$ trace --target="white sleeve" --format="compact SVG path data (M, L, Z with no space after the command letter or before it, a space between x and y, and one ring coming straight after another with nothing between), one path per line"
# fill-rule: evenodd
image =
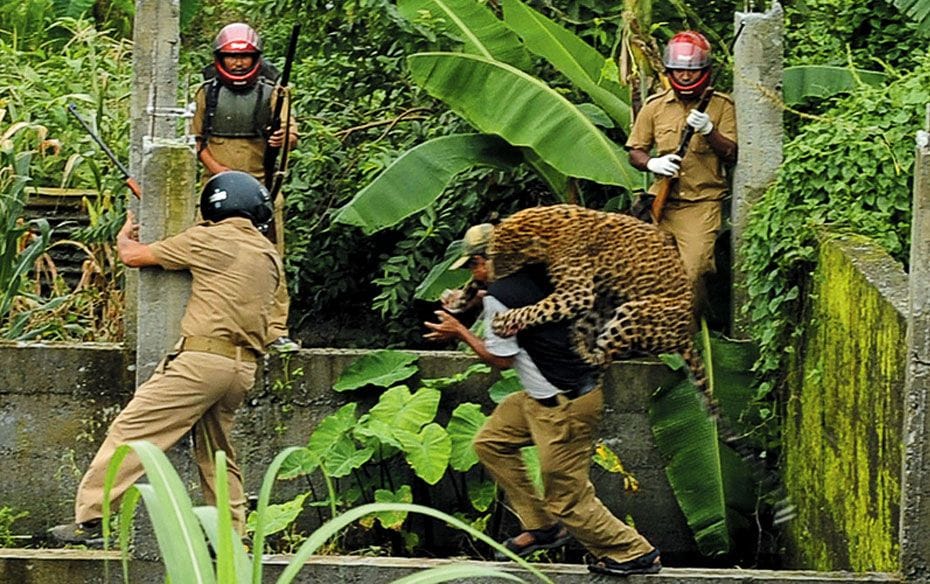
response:
M516 335L506 338L498 336L493 332L491 324L495 316L499 313L509 309L492 296L486 295L483 299L484 336L485 346L489 353L498 357L510 357L516 355L520 350Z

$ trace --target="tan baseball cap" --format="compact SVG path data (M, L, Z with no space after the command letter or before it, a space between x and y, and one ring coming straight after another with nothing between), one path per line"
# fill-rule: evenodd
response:
M465 266L472 256L477 255L483 255L485 252L493 231L493 225L489 223L484 223L470 227L465 233L462 242L462 255L450 265L450 269L459 269Z

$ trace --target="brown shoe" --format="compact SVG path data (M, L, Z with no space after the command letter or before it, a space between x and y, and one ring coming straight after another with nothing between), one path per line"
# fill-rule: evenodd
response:
M557 524L548 528L527 530L516 536L508 539L503 542L504 547L521 557L525 557L536 551L550 549L562 546L569 542L571 537L567 530L562 525ZM495 558L499 561L505 561L511 558L499 551L495 551ZM531 541L522 545L517 543L517 539L526 540L525 533L532 537Z

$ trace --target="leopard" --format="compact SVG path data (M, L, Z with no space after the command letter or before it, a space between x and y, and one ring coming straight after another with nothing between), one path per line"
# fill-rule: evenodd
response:
M503 278L535 263L545 267L554 291L535 304L503 311L492 320L492 331L499 336L511 336L528 327L570 319L573 348L580 357L603 373L613 360L645 353L657 356L664 353L680 353L711 419L718 422L718 437L749 464L760 485L775 501L775 524L794 519L797 511L774 474L735 430L710 392L703 360L695 346L694 287L686 273L673 236L631 215L593 210L568 203L524 209L502 220L493 230L486 252L492 278Z
M673 237L655 226L628 215L595 210L571 204L559 204L524 209L502 220L493 230L487 251L493 278L503 278L533 264L544 264L553 288L552 293L535 304L501 312L492 322L493 333L507 338L526 328L550 322L570 320L573 346L577 354L590 365L603 370L614 360L642 354L678 353L683 358L698 389L708 398L706 374L702 359L694 344L694 293Z

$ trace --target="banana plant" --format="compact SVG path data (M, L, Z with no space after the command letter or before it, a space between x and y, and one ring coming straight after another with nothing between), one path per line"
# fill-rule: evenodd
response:
M893 0L893 4L900 10L917 23L920 31L926 36L930 31L930 0Z
M734 450L719 439L716 422L709 418L705 407L689 378L685 378L676 384L659 388L653 396L648 413L656 445L667 461L666 475L701 553L707 556L719 556L733 551L741 529L749 526L749 519L756 511L756 484L748 465ZM701 335L709 386L728 420L736 424L743 420L752 405L754 379L751 370L755 357L753 345L711 337L704 322ZM684 361L677 355L662 358L673 369L684 369Z
M399 0L399 12L418 26L430 24L462 42L462 53L421 53L408 56L408 65L414 81L453 109L486 137L510 147L487 150L474 136L456 136L425 143L403 154L336 214L335 221L357 225L369 233L392 226L436 201L458 173L476 166L507 167L519 164L529 165L562 201L577 196L577 178L633 191L641 185L641 173L630 166L625 152L602 131L604 120L626 134L631 122L629 91L620 85L616 66L575 34L518 0L505 0L502 21L485 4L472 0ZM539 56L592 99L592 104L576 104L532 74L520 50Z

